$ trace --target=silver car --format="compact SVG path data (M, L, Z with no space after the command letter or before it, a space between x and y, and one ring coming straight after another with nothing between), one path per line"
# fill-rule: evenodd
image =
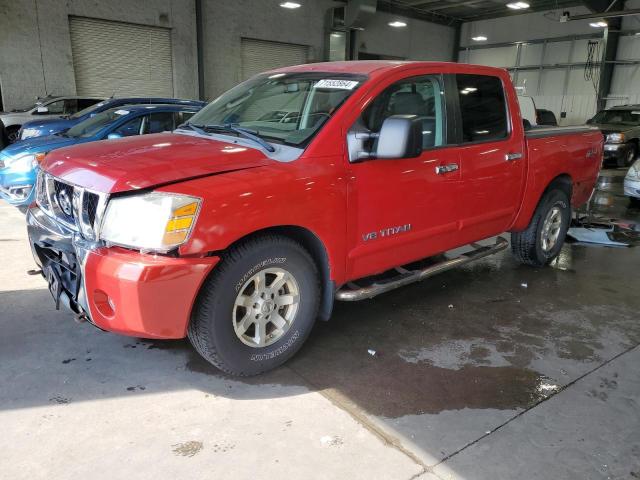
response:
M4 125L9 143L15 142L18 138L18 132L23 124L29 121L41 119L60 117L67 115L71 115L76 112L105 99L101 97L72 96L49 96L39 99L32 105L26 108L14 110L10 112L0 112L0 119Z
M640 160L636 160L631 166L628 171L624 180L624 195L629 196L634 203L640 203Z

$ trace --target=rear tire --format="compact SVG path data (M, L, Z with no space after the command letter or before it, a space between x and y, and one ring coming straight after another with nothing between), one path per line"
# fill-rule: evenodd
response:
M538 205L529 225L524 231L511 233L511 241L512 253L518 261L524 264L537 267L545 266L559 254L564 242L571 218L571 210L569 198L563 190L555 188L545 194Z
M195 349L209 362L221 370L232 375L245 376L255 375L273 369L290 359L300 348L310 333L318 313L320 294L320 282L317 267L309 253L298 243L288 238L272 235L266 235L251 239L229 250L204 284L196 301L188 331L188 336Z

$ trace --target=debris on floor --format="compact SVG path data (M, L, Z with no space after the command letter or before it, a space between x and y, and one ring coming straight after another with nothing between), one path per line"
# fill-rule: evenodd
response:
M573 227L568 230L567 235L579 242L590 244L596 244L609 246L628 247L629 244L612 240L610 234L614 232L614 227L606 228Z
M329 446L338 446L343 444L343 441L341 437L337 436L324 436L320 438L320 442L322 445Z
M528 289L528 283L524 282L520 284L521 287L526 289L527 287Z

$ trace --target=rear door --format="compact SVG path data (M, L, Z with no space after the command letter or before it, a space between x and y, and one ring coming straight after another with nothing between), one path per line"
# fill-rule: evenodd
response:
M520 206L526 164L523 126L517 109L518 103L511 89L505 91L504 84L505 80L497 76L483 75L456 74L454 98L458 105L456 109L458 129L456 133L461 166L463 188L460 199L460 234L458 240L465 243L475 241L501 233L509 228Z

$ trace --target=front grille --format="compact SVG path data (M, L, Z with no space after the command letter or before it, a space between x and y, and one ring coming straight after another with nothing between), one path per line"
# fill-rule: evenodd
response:
M93 192L78 186L63 181L44 172L39 171L36 187L36 203L44 212L68 228L81 233L86 240L97 240L98 232L102 215L106 206L108 196L103 193Z

